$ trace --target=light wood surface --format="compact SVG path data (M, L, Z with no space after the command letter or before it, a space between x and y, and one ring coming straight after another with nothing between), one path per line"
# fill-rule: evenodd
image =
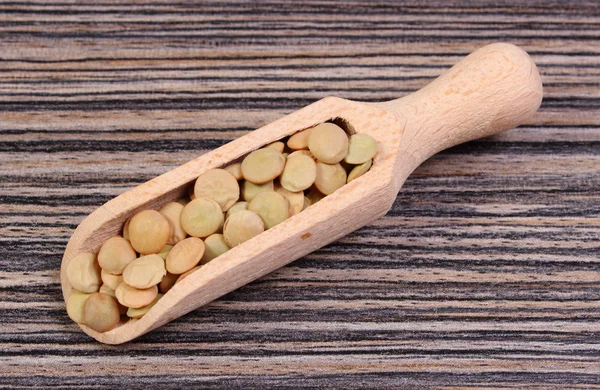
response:
M329 387L593 387L600 383L598 341L600 312L599 221L600 112L597 103L599 56L597 3L483 2L276 3L92 3L10 2L0 4L0 158L3 166L0 289L0 384L5 388L36 387L201 386L208 388ZM456 147L433 157L408 178L387 216L326 247L122 347L103 346L82 333L65 315L61 297L58 267L69 236L86 215L116 195L327 95L374 102L392 99L417 90L473 49L498 40L520 45L533 55L546 89L540 112L523 127L491 138Z

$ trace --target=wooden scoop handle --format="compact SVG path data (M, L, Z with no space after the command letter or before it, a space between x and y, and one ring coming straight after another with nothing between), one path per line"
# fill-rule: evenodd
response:
M475 51L421 90L406 97L378 104L379 106L397 115L404 128L400 153L410 153L419 164L434 154L442 150L467 141L493 135L517 126L531 117L540 106L542 98L542 85L540 76L534 63L525 51L511 44L498 43L488 45Z

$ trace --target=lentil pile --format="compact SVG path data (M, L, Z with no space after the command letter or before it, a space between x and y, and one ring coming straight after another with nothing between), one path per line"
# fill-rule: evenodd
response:
M125 222L121 236L115 236L104 242L97 255L90 253L81 253L74 257L67 266L67 277L74 290L67 302L67 313L71 319L98 332L105 332L115 328L123 317L140 319L177 283L209 262L236 246L295 215L368 171L377 151L377 142L366 134L348 135L342 128L333 123L326 122L294 134L286 140L278 141L250 153L238 163L234 163L221 169L212 169L201 174L189 192L189 198L167 203L157 210L144 210L137 213Z

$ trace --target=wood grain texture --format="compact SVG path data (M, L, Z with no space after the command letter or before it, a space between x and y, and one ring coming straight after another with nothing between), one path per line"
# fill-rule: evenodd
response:
M599 10L595 1L526 1L301 2L134 2L8 1L0 3L0 214L0 386L7 388L45 387L66 388L162 387L245 388L421 388L425 387L590 388L600 385L600 207ZM539 114L527 125L492 138L453 148L424 163L406 182L388 216L280 270L131 343L116 347L103 346L81 332L64 313L58 271L63 250L76 225L89 213L115 195L329 94L354 100L381 101L398 97L420 88L467 53L494 40L520 44L534 57L544 81L545 95Z

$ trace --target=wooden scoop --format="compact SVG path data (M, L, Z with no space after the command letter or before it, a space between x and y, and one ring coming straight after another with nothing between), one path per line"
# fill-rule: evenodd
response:
M542 97L541 80L535 65L526 52L512 45L499 43L486 46L474 52L424 88L406 97L383 103L372 104L350 101L334 97L327 97L197 158L116 197L99 208L82 221L67 245L61 267L62 290L66 301L73 290L66 277L66 266L75 255L82 252L98 253L100 245L111 236L120 234L124 221L138 211L145 209L156 209L165 203L185 197L187 188L203 171L224 166L256 149L306 128L331 120L344 123L351 132L369 134L378 141L378 149L371 170L300 213L223 254L177 284L141 319L128 321L105 333L98 333L83 325L81 329L102 343L117 344L129 341L279 268L383 216L391 207L404 181L417 166L434 154L451 146L511 129L529 119L539 107Z

